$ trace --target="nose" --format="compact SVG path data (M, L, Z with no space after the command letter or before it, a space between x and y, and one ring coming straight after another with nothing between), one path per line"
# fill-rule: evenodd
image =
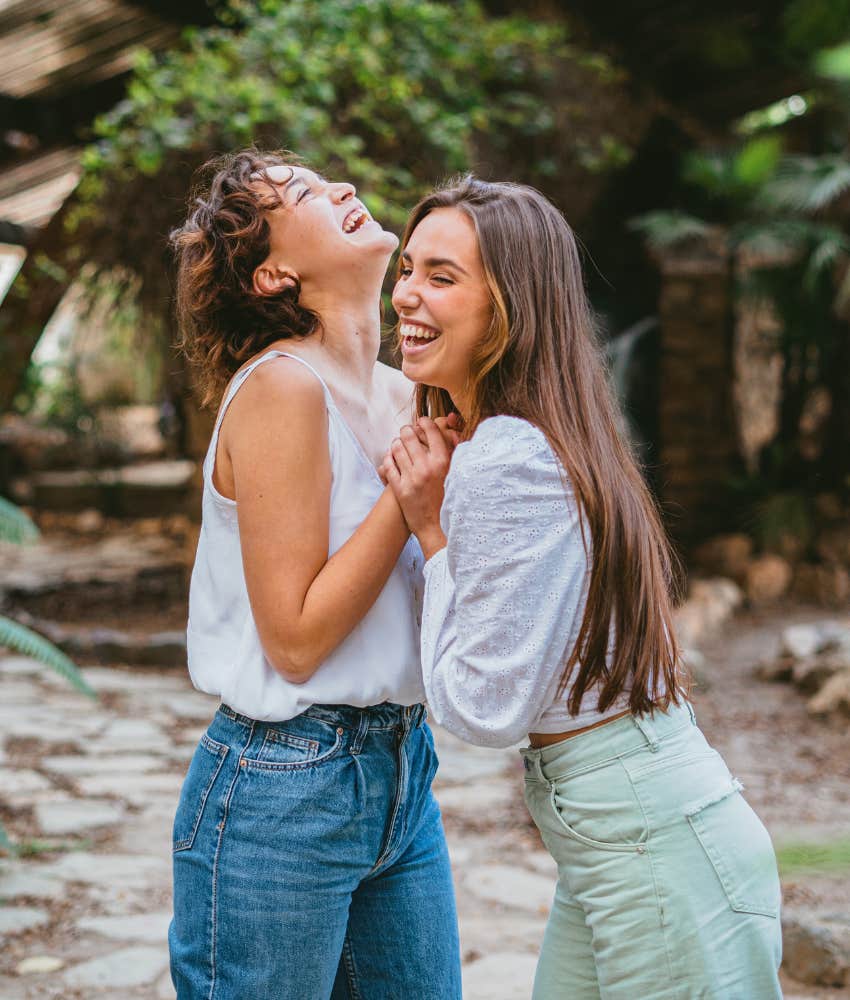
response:
M340 204L354 197L356 193L355 186L347 182L339 182L331 185L331 189L332 197L335 203Z
M398 278L392 292L391 301L396 312L400 317L403 310L409 310L413 309L418 305L420 300L415 281L412 275L405 278Z

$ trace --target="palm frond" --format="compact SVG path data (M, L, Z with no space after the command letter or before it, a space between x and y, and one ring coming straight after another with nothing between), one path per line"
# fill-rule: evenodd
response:
M0 496L0 540L20 544L31 542L38 538L40 533L37 527L29 517L15 505L4 498Z
M805 213L816 213L834 202L850 188L850 161L839 155L789 156L784 158L776 172L775 176L764 185L757 199L759 206L770 211L783 210Z
M39 634L5 616L0 616L0 647L6 647L33 658L54 670L63 677L77 690L96 700L96 693L85 680L74 662L59 649Z
M710 226L704 221L694 216L679 211L654 211L638 216L629 222L629 228L642 234L650 248L656 251L662 251L671 249L684 242L702 237L710 230Z

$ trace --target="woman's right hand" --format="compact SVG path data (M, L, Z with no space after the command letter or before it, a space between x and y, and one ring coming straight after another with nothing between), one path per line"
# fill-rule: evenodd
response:
M444 481L449 470L452 453L459 439L458 432L446 423L441 427L428 417L420 417L416 424L403 427L382 464L382 472L400 507L410 530L416 535L427 559L447 543L440 524L440 514L444 493Z
M451 454L461 439L461 435L458 429L460 425L460 417L454 412L448 415L435 418L433 422L440 431ZM377 470L383 484L388 486L387 469L387 464L392 461L392 454L389 449ZM422 443L427 447L427 437L424 431L418 422L411 425Z

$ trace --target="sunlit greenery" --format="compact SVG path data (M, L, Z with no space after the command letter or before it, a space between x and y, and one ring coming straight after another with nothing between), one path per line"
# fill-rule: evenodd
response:
M82 192L87 209L110 216L117 190L173 169L175 161L198 163L209 153L252 144L289 148L334 176L343 176L363 188L371 210L388 224L400 227L412 202L439 177L470 168L478 139L502 155L520 143L531 170L552 170L543 142L535 164L534 145L553 128L552 114L540 95L550 79L554 62L565 54L563 25L538 23L522 17L491 19L474 2L440 3L403 0L294 0L234 5L237 30L224 26L190 32L184 48L159 58L142 52L125 100L95 124L99 142L87 151Z
M834 841L819 843L790 843L777 846L776 850L781 876L788 877L804 874L841 874L850 872L850 839L839 839Z

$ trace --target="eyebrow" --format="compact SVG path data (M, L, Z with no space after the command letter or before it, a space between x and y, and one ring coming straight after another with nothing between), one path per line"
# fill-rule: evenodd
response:
M448 258L431 257L424 260L424 267L431 268L448 266L469 277L469 275L467 271L454 261ZM402 259L409 262L413 260L407 251L403 251L402 255Z

